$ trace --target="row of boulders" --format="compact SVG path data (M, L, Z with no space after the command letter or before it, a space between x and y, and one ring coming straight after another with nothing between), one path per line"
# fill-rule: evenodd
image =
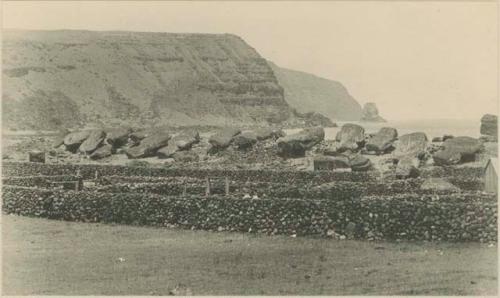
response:
M202 139L197 131L187 131L174 136L164 131L158 129L154 130L148 130L144 129L135 131L131 129L119 129L102 130L98 129L94 130L80 131L72 132L66 131L56 138L54 142L54 147L58 147L64 145L67 150L73 153L79 153L84 154L92 159L99 159L107 157L115 153L125 153L129 159L133 159L157 156L160 158L172 158L182 160L191 160L195 159L192 153L187 152ZM250 131L244 131L234 128L224 128L210 137L208 141L210 148L206 151L214 153L225 149L233 144L237 149L248 149L259 141L266 140L271 138L275 140L285 135L282 130L270 128L261 128Z

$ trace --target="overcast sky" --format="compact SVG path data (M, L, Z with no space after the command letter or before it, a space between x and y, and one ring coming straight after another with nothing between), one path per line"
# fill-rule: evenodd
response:
M103 2L3 2L3 27L26 29L69 29L177 32L231 33L239 35L264 57L283 67L304 71L342 82L361 104L371 101L376 103L383 116L389 119L456 118L477 119L485 113L497 113L497 49L498 43L497 6L495 2L388 2L199 2L119 2L115 1Z

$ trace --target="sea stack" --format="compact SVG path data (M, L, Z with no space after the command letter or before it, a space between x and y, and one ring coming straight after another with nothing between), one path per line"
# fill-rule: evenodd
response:
M379 115L378 109L375 103L371 102L367 103L363 106L362 115L361 121L370 122L386 122L386 120Z

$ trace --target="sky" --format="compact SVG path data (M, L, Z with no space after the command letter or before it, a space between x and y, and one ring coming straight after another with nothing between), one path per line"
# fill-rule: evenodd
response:
M395 1L391 2L369 1L269 2L163 1L114 1L28 2L2 1L3 28L32 29L67 29L218 33L232 33L240 36L264 57L283 67L307 72L341 82L359 103L375 102L382 116L391 120L422 119L479 119L484 113L498 113L498 11L496 2L432 1L413 2L409 1Z

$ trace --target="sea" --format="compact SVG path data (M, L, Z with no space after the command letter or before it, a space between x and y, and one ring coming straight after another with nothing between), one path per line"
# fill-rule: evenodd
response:
M330 140L334 140L337 133L345 123L353 123L358 124L364 127L366 133L376 133L381 127L391 127L397 129L399 136L409 133L418 132L424 132L430 141L433 137L442 137L443 135L464 136L468 136L476 138L480 136L480 120L441 119L426 119L424 120L409 120L391 121L379 123L369 122L358 122L354 121L348 122L336 122L339 127L333 127L325 128L325 139ZM286 129L287 134L294 133L299 131L302 129Z

